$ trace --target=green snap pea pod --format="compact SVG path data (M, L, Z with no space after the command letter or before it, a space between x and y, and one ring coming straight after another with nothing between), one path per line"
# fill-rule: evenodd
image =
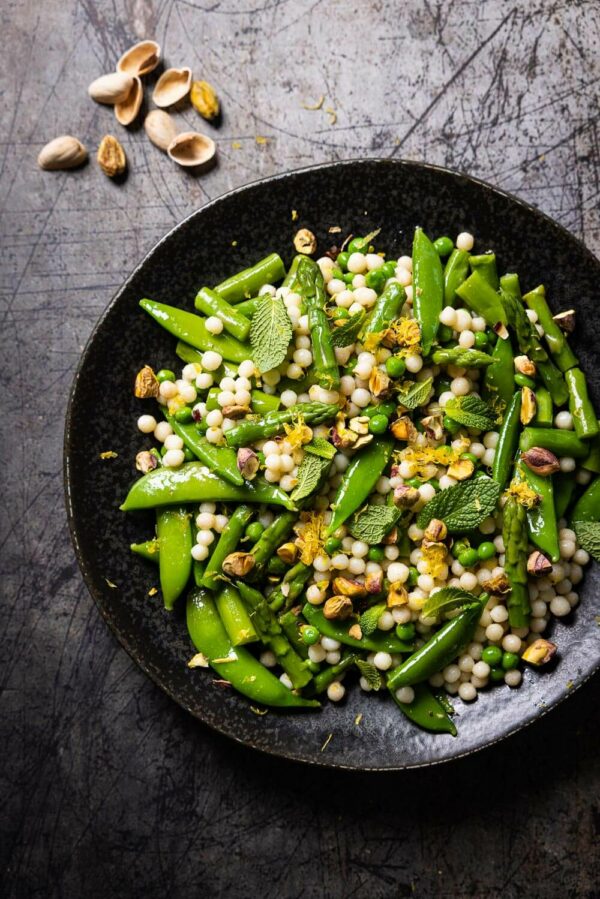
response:
M254 559L254 567L251 573L253 579L262 572L268 561L273 556L280 545L285 542L291 532L297 517L294 513L287 511L277 516L274 520L263 532L258 540L252 548L250 554Z
M235 450L229 447L212 445L197 429L194 423L181 423L166 411L165 407L161 407L166 419L172 427L174 432L182 439L184 443L199 460L208 466L210 470L232 484L241 486L245 483L237 465L237 456Z
M535 311L538 317L538 322L544 330L544 338L550 351L551 355L559 369L564 372L578 365L578 360L569 345L566 336L554 319L546 299L544 286L541 285L523 296L523 300L531 310Z
M414 723L426 731L437 733L448 733L456 737L457 729L443 706L433 694L428 686L423 683L413 684L414 698L411 703L403 703L397 698L395 689L390 691L395 702L404 714Z
M521 402L521 391L517 390L514 394L506 410L500 431L492 468L492 477L499 485L501 490L504 489L509 479L518 445L519 439Z
M204 574L205 568L205 562L203 561L193 560L192 571L194 583L196 587L202 587L202 579Z
M444 278L441 260L432 243L421 228L417 227L414 234L412 251L413 301L414 314L421 331L421 343L424 355L428 354L436 337L439 325L439 317L443 307L444 299Z
M266 284L274 284L282 280L285 274L285 266L280 256L273 252L249 268L243 270L215 286L214 291L222 297L229 303L234 304L242 300L256 296L261 288Z
M535 427L552 427L554 414L552 398L548 390L544 387L539 387L535 389L536 405L536 414L533 422Z
M257 312L262 300L262 297L255 297L251 299L243 301L235 306L237 312L249 319Z
M494 291L499 290L499 282L496 264L496 258L494 253L488 253L484 254L471 256L469 262L472 271L477 271L481 276Z
M184 507L174 507L159 508L156 513L157 523L157 539L162 550L159 554L159 566L160 582L165 609L171 610L174 606L175 602L187 585L192 569L192 560L191 551L193 543L191 519L191 512Z
M540 503L527 511L527 524L531 542L554 562L558 562L560 558L560 553L557 522L552 477L543 477L533 472L524 465L520 467L523 476L529 485L541 498Z
M195 297L195 307L208 317L213 316L218 318L222 321L224 330L241 342L246 341L250 330L250 320L232 306L219 294L209 288L203 287Z
M363 635L360 640L351 637L348 632L350 627L357 622L352 619L341 621L326 619L320 608L307 603L303 606L302 614L308 623L317 628L322 635L338 640L342 644L372 652L385 651L391 653L398 653L411 652L413 644L402 641L392 632L378 630L369 635Z
M598 435L600 430L596 414L588 393L586 377L580 368L572 368L564 374L569 392L569 410L573 418L575 433L582 440L588 440Z
M268 600L270 608L275 612L289 609L302 593L305 585L313 570L311 566L299 562L284 575L282 583L276 586L272 593L269 596Z
M301 689L312 680L312 675L305 662L295 651L262 593L241 581L235 584L244 601L250 609L250 616L259 635L261 642L275 654L278 662L290 678L294 689Z
M197 651L204 654L213 668L220 677L230 682L234 688L253 701L260 702L268 706L313 708L320 707L317 701L304 699L288 689L277 677L266 668L247 650L243 646L233 647L230 639L218 614L213 597L208 591L194 590L189 594L186 611L187 626L192 641Z
M233 646L236 647L259 640L258 635L239 593L232 585L223 585L215 598L217 610Z
M296 277L296 274L300 261L304 258L302 254L297 254L293 259L291 264L288 270L282 283L282 286L288 287L292 287Z
M160 545L158 539L154 539L139 543L134 543L130 544L130 550L146 560L154 562L158 564L160 552Z
M191 312L147 299L141 299L140 305L155 321L176 338L198 349L205 351L216 351L225 359L231 362L240 362L251 358L252 349L229 335L213 335L206 328L205 319Z
M317 383L318 383L316 373L309 369L306 374L301 379L282 378L277 387L278 392L281 393L285 390L292 390L299 395L302 393L308 393L310 387Z
M339 370L332 341L332 336L326 311L326 303L327 299L323 276L315 261L305 256L298 263L295 279L292 286L303 298L306 304L309 327L311 338L313 361L312 365L321 387L330 390L336 390L340 383Z
M575 458L585 458L589 450L589 445L579 439L574 431L554 428L546 428L526 427L522 433L519 444L521 451L526 452L534 447L539 447L549 450L559 457L567 456Z
M600 437L595 437L589 443L589 453L581 464L582 468L595 473L600 474Z
M456 299L456 290L466 279L469 273L469 253L462 250L454 249L447 261L444 271L444 301L446 306L454 306Z
M388 675L387 684L390 690L394 691L403 686L411 686L426 680L449 664L458 654L461 648L471 641L483 609L489 597L483 592L477 602L468 606L454 618L448 621L418 649Z
M465 304L479 316L483 317L488 325L493 328L499 323L507 325L507 316L499 294L488 282L477 268L456 290L457 295L463 300Z
M239 505L230 517L227 524L223 530L206 565L201 585L210 590L217 590L223 582L222 571L222 564L227 555L235 551L243 534L244 530L252 515L252 509L244 505Z
M560 519L564 517L575 491L576 483L572 473L563 473L559 472L553 475L553 485L554 499L556 518Z
M258 478L241 486L232 485L213 473L201 462L189 462L176 469L164 468L156 469L144 475L132 486L124 502L120 507L122 511L129 511L173 504L223 501L230 502L270 503L294 510L295 506L286 493L278 487Z
M301 417L306 425L315 425L334 418L339 410L339 405L314 402L298 404L291 408L279 411L271 412L263 416L244 420L226 432L226 440L229 445L235 447L243 447L262 439L267 439L283 432L285 424L290 424Z
M326 689L356 662L357 655L353 653L346 653L337 664L327 667L315 675L313 689L315 694L323 693Z
M361 339L369 333L380 334L388 329L392 321L398 317L405 299L405 292L403 287L396 281L392 281L378 298L369 317L364 327L361 335Z
M503 514L503 538L505 549L505 570L511 589L507 602L510 626L514 628L526 627L529 623L530 605L527 577L528 542L527 515L526 508L510 496L504 507Z
M435 365L455 365L470 368L484 368L491 365L494 361L492 356L479 350L468 348L458 347L440 348L435 350L432 354L432 360Z
M554 364L543 347L537 331L533 323L529 321L521 296L518 276L513 273L505 274L500 280L502 302L506 312L508 323L514 330L521 353L526 354L536 365L540 376L545 386L550 393L555 404L559 407L568 400L568 390L562 373Z
M514 372L514 356L510 340L498 339L492 352L492 365L486 369L485 375L483 397L488 402L498 397L507 407L511 401L515 389Z
M203 352L179 339L176 346L176 354L184 362L202 365L202 360ZM216 372L212 373L218 383L224 376L238 378L238 366L223 360L222 364Z
M278 621L284 633L297 654L303 659L308 662L308 648L304 643L300 635L299 628L299 620L294 610L289 609L278 616Z
M251 394L253 412L258 415L265 415L270 412L274 412L278 410L281 403L280 396L267 394L259 389L252 389ZM214 387L209 390L206 400L206 405L207 411L210 411L221 408L218 399L220 391L219 387Z
M600 476L592 482L579 499L575 506L571 517L572 521L591 521L596 522L600 520Z
M326 532L327 536L331 536L364 502L377 483L390 459L394 444L392 440L382 436L373 441L364 449L355 455L347 469L344 473L334 501L332 518Z

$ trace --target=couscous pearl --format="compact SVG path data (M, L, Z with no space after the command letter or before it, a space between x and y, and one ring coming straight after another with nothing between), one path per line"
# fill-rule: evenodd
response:
M277 660L275 654L270 650L265 650L260 654L259 659L262 665L268 668L272 668L277 664Z
M313 565L314 569L318 572L325 572L329 570L330 566L330 560L328 556L324 555L319 555L314 558Z
M459 669L463 672L468 673L472 672L475 663L473 658L468 654L464 654L459 658L458 665Z
M371 288L365 287L360 287L354 290L354 298L362 307L369 308L374 305L377 299L377 292Z
M482 459L482 463L486 466L491 467L493 464L495 456L495 449L491 448L486 450Z
M360 559L364 558L369 552L369 547L367 543L363 541L354 541L352 543L351 552L354 557Z
M477 689L481 689L487 686L488 682L487 678L482 679L472 674L470 681L473 687Z
M337 570L343 570L347 568L348 562L348 556L343 553L339 553L334 555L331 559L331 567Z
M289 408L293 406L297 403L298 397L296 393L292 390L284 390L280 396L281 402L284 407Z
M458 689L458 695L463 701L470 702L476 699L477 695L477 691L475 687L472 682L464 682L466 683L461 683Z
M393 562L389 566L386 573L388 580L392 583L398 583L404 584L408 578L409 574L409 569L404 563L398 562Z
M167 450L182 450L184 446L183 440L177 435L171 434L164 440L164 445Z
M411 619L412 615L410 609L406 606L399 607L395 607L392 609L392 613L394 620L396 624L401 624L408 623Z
M412 373L416 373L420 371L423 366L423 360L421 356L417 355L408 355L405 361L406 365L406 370Z
M207 413L205 420L209 427L220 427L223 422L223 413L219 410L215 409Z
M532 634L537 634L542 633L546 628L546 618L531 618L530 621L529 628Z
M285 453L279 454L279 465L281 472L288 473L292 471L295 465L293 457L290 455Z
M439 484L440 490L444 490L456 485L457 481L453 478L446 475L444 475L439 478Z
M196 537L196 541L199 545L210 546L214 542L215 536L211 530L200 530Z
M455 330L461 332L466 330L470 330L472 325L472 319L470 313L465 309L457 309L456 312L456 319Z
M459 346L466 348L470 348L474 346L475 340L475 336L472 330L465 330L460 333L459 342Z
M171 449L166 452L163 457L163 465L166 467L175 468L183 464L185 458L183 450L179 449Z
M577 549L573 557L574 562L579 565L586 565L589 563L590 557L587 551L583 549Z
M415 524L411 524L408 529L407 533L409 538L414 542L422 540L424 532Z
M359 684L361 689L365 692L369 692L373 689L372 688L368 681L362 675L359 679Z
M324 661L326 657L326 651L320 644L316 644L308 647L308 656L311 661L316 663L320 663Z
M390 654L382 651L383 652L377 652L374 657L373 663L377 669L385 671L389 669L392 665L392 658Z
M569 602L564 595L557 595L550 603L550 612L557 617L562 617L567 615L571 612L571 607Z
M514 670L507 671L504 677L505 683L510 687L514 687L518 686L521 682L522 678L522 673L517 669L512 669Z
M153 433L157 427L157 421L153 416L149 415L143 415L138 418L137 425L140 432L145 433Z
M575 459L571 457L565 456L559 460L561 472L565 473L569 473L575 471L576 465Z
M348 257L347 267L348 271L354 274L360 274L367 270L367 260L365 255L360 252L354 252Z
M293 354L293 361L297 364L304 368L306 368L311 365L313 358L312 353L307 349L297 349Z
M177 387L175 383L167 380L162 382L159 386L159 396L166 400L170 399L176 396L178 392Z
M490 431L485 434L483 440L484 446L488 449L495 449L498 443L499 437L498 432Z
M467 378L461 377L457 377L452 380L450 387L451 391L454 396L466 396L470 392L471 388L470 382Z
M398 266L403 267L407 269L412 272L413 264L411 256L405 255L400 257L397 261Z
M219 353L212 351L206 351L202 357L202 365L205 371L216 371L221 365L223 360Z
M309 586L306 592L306 596L307 600L310 604L316 605L320 604L324 601L325 595L323 591L319 589L317 585L314 584Z
M195 522L196 526L200 529L213 529L215 522L215 514L208 512L200 512L196 517Z
M395 626L395 622L392 614L389 610L385 610L381 615L378 620L377 625L378 629L385 631L389 631Z
M477 332L484 332L487 326L486 322L484 318L479 316L472 317L472 329Z
M485 661L479 661L474 664L472 671L473 675L481 679L487 678L490 673L490 667Z
M281 379L281 373L275 369L272 370L265 372L262 377L263 382L267 385L273 387L277 385Z
M327 290L330 295L334 295L341 292L346 289L346 283L341 280L336 278L332 278L327 285Z
M478 642L472 642L467 649L469 655L477 662L481 657L483 646Z
M453 664L445 667L442 672L446 683L452 684L458 681L460 678L461 671L458 665Z
M210 333L216 335L220 334L223 330L223 323L218 317L214 316L210 316L206 319L205 324L206 330Z
M340 381L340 390L343 396L351 396L355 389L355 378L349 375L344 375Z
M351 399L354 404L360 408L366 408L370 404L371 400L371 396L369 391L363 388L356 388L351 395Z
M571 413L567 411L561 411L556 414L554 418L554 426L560 429L573 430L573 417Z
M508 612L505 606L501 605L497 605L491 610L490 615L493 623L501 623L505 622L508 618Z
M468 232L461 232L457 237L455 243L457 249L469 252L471 251L474 245L474 238L472 234Z
M195 543L191 550L191 554L195 561L203 561L208 558L209 550L207 546L200 544Z
M404 288L412 283L412 274L409 270L402 266L398 266L396 269L396 279Z
M467 571L460 576L460 585L463 590L470 591L474 590L478 583L476 575L471 572Z
M205 390L210 388L213 384L214 379L212 375L208 372L201 372L196 378L195 382L197 390Z
M227 390L223 390L217 395L217 400L219 404L222 408L224 407L233 405L235 402L235 394L231 391Z
M507 634L502 641L502 647L505 651L510 652L517 653L521 650L522 641L520 637L515 634Z
M492 623L486 627L485 633L488 640L492 642L498 642L502 639L504 632L502 625L497 623Z
M215 445L221 441L223 434L221 428L215 427L209 427L206 432L205 436L208 442Z
M268 455L265 459L265 468L273 472L279 472L281 469L280 455L275 453Z
M348 309L353 305L355 301L353 292L349 290L343 290L335 295L335 300L336 304L339 308L343 308Z
M412 284L408 284L410 285L405 286L405 294L407 303L412 303L413 299L413 288Z
M450 306L446 306L442 311L439 316L439 321L443 324L450 328L455 329L456 327L457 315L457 310Z
M545 601L538 599L531 603L531 615L535 618L542 618L546 615L547 611L547 605Z
M432 484L428 483L422 485L418 488L420 496L423 501L427 502L432 499L436 492Z
M345 689L342 683L338 681L334 681L327 687L327 695L330 700L334 702L338 702L344 697L345 693Z
M404 704L411 704L414 700L415 696L414 689L409 686L407 687L402 687L396 690L395 696L398 701Z
M366 564L363 559L357 558L350 558L348 565L348 569L351 574L358 575L365 573Z
M249 378L253 377L255 369L253 360L245 360L238 366L238 374L242 377Z
M449 401L454 399L454 393L450 390L448 391L443 391L440 395L438 401L440 406L443 408Z
M328 651L326 657L326 663L330 665L337 665L341 658L341 653L338 651Z
M562 558L568 559L572 557L576 551L576 545L574 541L566 540L559 540L559 547Z
M385 261L384 258L376 254L368 253L366 256L366 260L369 271L377 270L383 266Z

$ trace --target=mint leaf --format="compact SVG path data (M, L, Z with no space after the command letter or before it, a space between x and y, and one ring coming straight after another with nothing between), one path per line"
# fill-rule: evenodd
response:
M447 402L444 408L444 414L456 422L470 428L475 428L481 430L491 430L495 424L495 416L490 406L479 397L474 395L468 395L455 397Z
M386 608L386 603L382 603L371 606L362 613L359 620L359 624L363 634L363 636L370 636L377 628L378 621Z
M331 464L329 459L324 459L313 454L311 455L305 455L298 469L298 483L291 495L292 502L296 502L309 496L318 487L323 473Z
M367 505L363 510L355 514L348 526L350 533L355 539L363 541L370 545L375 545L381 542L398 520L401 514L401 510L393 506L373 505Z
M359 312L352 315L349 319L345 320L343 325L337 326L332 330L331 338L332 346L340 348L348 346L356 341L365 318L365 312Z
M433 618L438 618L443 614L457 608L462 608L468 605L478 602L478 597L472 593L466 591L462 589L453 587L446 587L437 591L427 599L421 611L422 617Z
M465 481L437 493L420 511L417 518L417 526L422 529L426 528L430 521L434 518L443 520L451 534L472 530L495 511L500 492L500 485L488 477L483 476L473 480Z
M429 378L422 382L414 382L406 391L400 390L397 397L399 403L409 410L413 410L427 403L430 395L433 382L433 378Z
M309 444L304 445L303 449L307 452L325 459L332 460L337 451L335 447L324 438L314 438Z
M378 691L383 685L383 679L381 674L377 668L373 664L361 659L357 659L356 664L362 676L373 690Z
M573 525L580 546L590 554L596 561L600 561L600 522L584 521L576 521Z
M284 361L292 336L292 326L283 299L266 294L253 317L250 332L250 341L253 351L253 359L258 370L263 373L277 367Z

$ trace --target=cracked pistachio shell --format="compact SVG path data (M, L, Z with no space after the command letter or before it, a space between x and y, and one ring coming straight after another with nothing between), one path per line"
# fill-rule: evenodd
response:
M192 72L190 68L185 67L180 69L175 68L171 68L163 72L155 86L152 98L157 107L164 108L175 104L186 97L190 90L192 79Z
M133 83L129 93L125 99L115 105L115 117L120 124L126 126L132 123L138 115L142 103L143 95L143 90L140 78L136 75L133 79Z
M183 132L174 139L169 146L167 151L169 156L173 161L182 166L187 167L199 166L207 163L215 157L216 149L214 141L208 137L196 132Z
M117 64L117 71L125 73L131 76L143 76L154 70L160 61L161 48L155 41L149 40L144 40L134 45L130 48L122 55Z

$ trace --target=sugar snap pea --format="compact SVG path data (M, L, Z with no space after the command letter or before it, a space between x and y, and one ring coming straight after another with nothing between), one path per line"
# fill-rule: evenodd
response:
M564 372L578 365L578 360L570 347L566 336L554 319L546 299L544 286L541 285L523 296L523 300L531 310L537 314L538 320L544 331L544 338L548 346L550 353L559 369Z
M483 397L489 402L497 398L507 407L511 401L515 389L514 370L514 356L510 340L498 339L492 352L492 364L487 368L485 373Z
M184 507L174 506L158 508L156 521L157 539L162 550L159 554L159 572L161 589L165 608L169 610L173 609L175 602L185 588L190 577L192 566L192 538L191 515L190 511Z
M513 466L515 454L517 450L519 439L521 400L521 392L516 390L506 410L500 431L492 468L492 478L499 484L501 491L505 487L510 475Z
M463 250L454 249L448 259L444 271L444 301L446 306L454 306L456 302L456 290L466 279L469 273L469 253Z
M229 446L238 447L246 446L258 440L267 439L284 432L286 424L290 424L301 418L306 425L316 425L334 418L339 410L338 405L316 402L310 403L300 403L290 408L280 411L270 412L263 416L244 420L228 431L225 436Z
M432 243L421 228L417 227L414 234L412 253L413 303L414 314L421 331L421 344L424 356L428 354L436 337L439 326L439 317L443 307L444 295L444 279L441 260Z
M213 335L206 328L205 319L193 313L148 299L142 299L139 304L153 319L176 338L200 350L217 352L225 359L232 362L240 362L252 358L251 347L242 343L229 335Z
M508 498L503 510L503 538L505 549L505 570L511 589L507 602L510 626L514 628L526 627L529 623L530 605L527 575L528 542L527 515L526 509L513 497Z
M204 287L197 294L195 300L195 307L207 316L213 316L219 318L223 324L224 330L243 343L248 338L251 321L236 308L232 306L221 296L216 292Z
M423 729L435 733L448 733L453 736L457 736L457 729L441 702L433 695L429 687L423 683L413 684L414 698L411 703L401 702L398 698L395 690L391 689L390 691L394 700L406 717Z
M477 271L486 282L494 291L498 291L499 285L496 263L496 257L494 253L487 253L480 255L472 255L469 260L469 263L472 271Z
M435 365L451 365L462 366L468 368L485 368L492 365L494 361L492 356L479 350L457 346L458 347L438 348L432 354L432 360Z
M390 459L393 448L393 440L383 436L372 442L355 456L343 475L341 483L336 493L331 521L327 529L327 536L331 536L364 502L381 476Z
M538 504L527 510L527 524L531 542L555 563L559 561L560 555L557 520L554 497L552 477L543 477L533 472L525 466L519 466L520 471L531 489L541 498Z
M240 301L257 295L261 287L267 284L275 284L283 279L285 274L285 266L280 256L273 252L249 268L243 270L220 283L213 290L229 303L234 304Z
M565 473L559 472L552 475L555 510L556 518L559 520L564 517L572 499L577 485L572 473Z
M216 607L219 615L233 646L238 647L258 640L258 635L239 593L231 584L223 584L215 597Z
M457 289L456 292L469 308L473 310L477 315L483 317L488 325L493 328L499 323L507 325L507 316L499 294L488 282L477 268Z
M591 521L595 522L600 521L600 477L597 477L589 486L578 500L573 510L572 516L572 521Z
M173 429L174 433L178 435L195 456L208 467L210 471L235 485L243 486L244 480L238 468L236 453L231 447L219 446L209 443L205 437L199 433L194 423L179 423L174 416L169 414L165 407L161 407L166 419Z
M130 549L135 553L139 555L146 560L154 562L158 565L160 550L160 545L158 539L154 539L139 543L134 543L130 544Z
M588 440L598 435L600 431L598 420L588 393L586 377L580 368L572 368L565 372L565 377L569 392L569 409L572 415L576 436L582 440Z
M299 259L292 287L305 301L312 344L313 368L320 386L328 390L337 390L340 383L339 370L332 341L332 337L326 310L326 294L323 276L315 261L306 256Z
M405 292L403 287L396 281L391 281L378 298L364 326L361 338L362 340L368 334L380 334L388 329L392 321L398 317L405 299Z
M245 528L249 522L252 515L252 509L245 505L240 505L234 510L220 536L206 565L202 580L202 586L210 590L217 590L223 581L222 570L222 564L227 555L235 551L241 538Z
M535 393L536 405L536 413L533 422L534 426L540 428L552 427L554 415L552 398L548 390L544 387L536 387Z
M360 640L350 636L348 632L352 624L357 622L351 620L341 621L327 619L318 607L306 603L302 610L303 618L310 624L316 627L323 636L329 637L349 646L374 652L384 651L390 653L397 653L410 652L413 645L409 642L400 640L393 632L387 632L378 630L369 635L363 635Z
M562 429L550 428L526 427L522 433L519 443L521 451L526 452L534 447L539 447L549 450L559 457L567 456L575 458L584 458L588 455L589 445L580 439L575 432Z

